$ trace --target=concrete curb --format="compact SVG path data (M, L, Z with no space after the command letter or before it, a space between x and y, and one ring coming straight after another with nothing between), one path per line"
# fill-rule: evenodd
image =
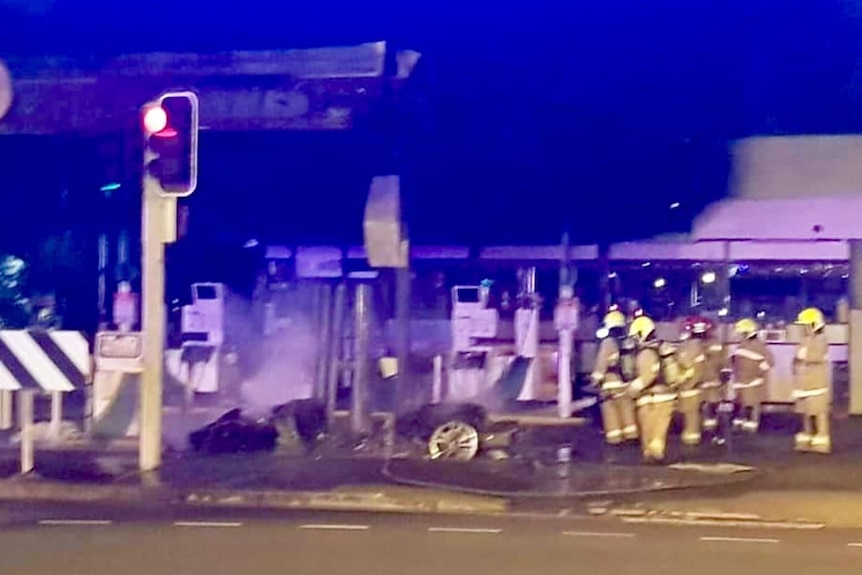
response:
M626 517L621 519L624 523L639 524L653 524L673 526L714 526L780 529L803 530L817 530L825 528L825 524L821 523L807 522L773 521L763 519L741 520L719 519L705 519L662 517Z
M766 519L756 514L744 513L660 511L635 508L616 508L604 513L619 518L623 523L640 524L651 524L681 526L714 526L737 527L753 527L779 529L819 530L825 527L824 523L800 520L792 521L783 521Z
M184 490L167 487L145 487L137 485L118 485L65 483L28 477L0 481L0 501L18 501L64 503L93 503L127 505L156 503L217 508L225 508L363 511L369 512L471 514L502 514L508 511L508 501L503 499L468 497L418 492L398 495L379 490L344 492L309 492L197 489Z
M0 501L29 501L83 503L136 503L160 501L167 502L172 499L171 489L159 487L143 487L136 485L119 485L64 483L36 478L26 477L0 481Z
M511 499L586 499L629 496L633 495L713 488L719 487L740 485L754 480L760 475L755 471L730 475L712 475L715 479L711 481L699 481L679 482L668 485L657 485L635 488L573 491L561 493L545 493L521 491L502 491L472 488L449 484L417 480L402 476L392 472L388 460L381 470L383 476L395 483L416 488L446 490L451 492L490 497L503 497Z
M501 514L507 511L508 506L506 500L465 500L456 498L436 496L397 497L389 495L381 491L344 493L332 492L233 491L202 490L187 493L182 500L185 504L197 506L234 508L328 510L431 514L435 513L454 514Z

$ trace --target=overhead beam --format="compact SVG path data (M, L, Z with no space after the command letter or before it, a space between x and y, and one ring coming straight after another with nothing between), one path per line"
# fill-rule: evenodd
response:
M99 62L70 60L65 58L44 58L37 60L9 60L13 70L16 99L10 112L0 123L0 134L43 134L111 131L128 124L142 104L166 90L180 88L193 89L201 96L201 126L211 130L341 130L350 128L356 116L364 112L381 91L385 82L398 83L409 76L418 59L418 53L405 51L396 54L397 70L392 79L385 74L386 43L379 42L360 46L267 52L235 52L210 55L157 53L128 55Z
M176 87L193 88L201 98L201 124L204 129L223 131L242 130L339 130L351 128L356 114L361 114L380 91L380 79L358 79L311 81L292 86L263 88L259 86L251 88L212 84L172 84L170 79L149 79L148 85L140 83L123 86L111 80L90 77L64 80L32 80L19 82L16 87L16 103L6 118L0 122L0 134L38 134L96 132L107 132L123 128L138 112L142 104L167 89Z

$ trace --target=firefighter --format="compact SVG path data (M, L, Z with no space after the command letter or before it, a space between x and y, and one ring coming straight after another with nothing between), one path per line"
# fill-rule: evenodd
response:
M774 364L774 359L766 343L758 337L760 329L756 321L746 317L735 324L735 331L741 336L741 340L731 354L733 381L732 387L738 399L739 411L733 422L734 427L753 433L759 430L761 404L764 400L765 384L770 371Z
M716 336L713 323L709 322L703 337L703 346L705 350L706 360L703 367L702 384L703 395L702 399L703 429L708 432L715 432L718 428L718 408L725 395L725 375L728 371L728 362L727 349Z
M644 459L649 462L658 462L663 460L665 456L668 430L671 422L676 395L670 387L668 379L679 367L670 362L665 370L660 355L666 349L656 337L654 323L646 314L633 319L629 329L629 336L635 340L638 350L636 361L636 376L630 383L630 392L636 399L636 408L641 438L641 443Z
M683 323L681 337L682 341L676 353L676 359L682 371L678 388L679 398L676 408L683 418L683 429L681 437L682 443L686 445L698 445L701 441L701 406L703 399L702 383L707 361L705 337L710 327L710 321L704 318L694 317L685 319Z
M602 401L601 407L605 439L608 444L615 445L638 438L638 431L635 418L633 401L626 391L627 382L634 377L626 377L626 372L632 372L632 346L626 346L625 317L619 310L611 310L606 315L603 322L603 328L600 332L601 341L591 376L593 384L599 389Z
M822 312L815 308L808 308L799 313L796 323L804 325L805 333L797 348L793 363L796 410L802 417L802 431L795 436L796 451L809 451L826 454L831 452L831 444L829 414L831 401L830 376L831 363L828 354L828 341L825 332L825 322Z

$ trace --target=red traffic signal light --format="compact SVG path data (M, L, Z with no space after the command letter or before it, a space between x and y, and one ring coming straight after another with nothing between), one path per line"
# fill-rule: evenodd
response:
M152 135L162 131L167 127L168 121L167 113L165 111L160 105L154 105L145 107L143 117L143 126L147 135Z
M148 174L159 182L163 194L171 196L183 197L191 194L197 186L197 154L199 119L199 106L197 96L191 92L165 93L156 101L145 106L142 112L142 122L145 135L145 168Z

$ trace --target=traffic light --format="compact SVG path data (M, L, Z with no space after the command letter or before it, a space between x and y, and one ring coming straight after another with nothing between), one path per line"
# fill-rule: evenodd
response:
M144 159L146 172L158 181L164 195L179 197L189 196L197 187L197 154L199 119L199 104L197 96L192 92L172 92L164 94L155 101L148 104L142 109L142 121L145 138L145 154Z

